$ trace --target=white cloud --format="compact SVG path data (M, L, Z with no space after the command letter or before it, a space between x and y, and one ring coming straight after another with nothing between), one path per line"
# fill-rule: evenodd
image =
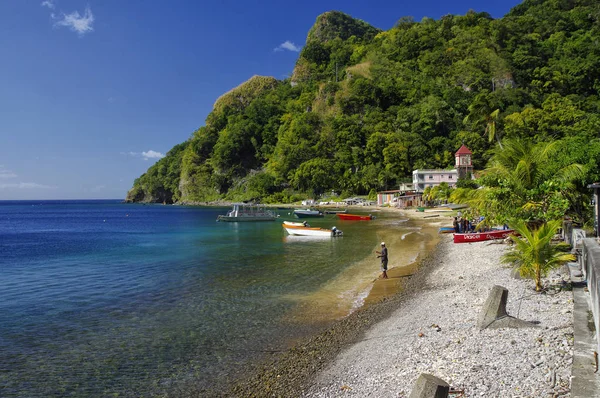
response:
M50 9L55 9L55 5L52 0L44 0L41 4L41 6L46 7Z
M5 169L3 165L0 165L0 179L5 179L16 178L17 176L15 173L9 170Z
M166 156L165 155L165 154L152 150L148 150L150 151L136 152L121 152L122 155L127 155L135 157L143 157L145 161L146 160L151 159L160 159Z
M154 150L150 150L146 152L142 152L142 156L147 160L148 159L159 159L165 157L165 155L159 152L153 151Z
M274 49L274 51L281 51L286 50L291 51L298 52L301 50L301 46L296 45L292 42L288 40L287 40Z
M62 17L57 18L52 13L51 17L58 20L53 25L59 27L62 26L67 27L71 30L77 33L81 36L94 30L93 28L94 16L91 11L89 5L81 16L77 10L69 14L62 13Z
M41 184L28 182L21 182L19 183L10 183L0 184L0 189L52 189L56 189L56 187Z

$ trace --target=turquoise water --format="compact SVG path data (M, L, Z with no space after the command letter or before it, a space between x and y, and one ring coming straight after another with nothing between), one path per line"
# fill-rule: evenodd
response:
M316 226L336 226L346 234L341 238L311 239L286 237L280 221L249 223L215 223L217 216L228 209L179 206L127 205L112 201L68 201L24 202L0 202L0 397L88 396L135 396L160 394L193 385L199 391L226 383L266 353L286 349L294 339L313 333L356 305L357 295L365 289L353 289L379 272L375 259L367 259L384 235L397 234L412 245L420 245L427 237L416 234L419 228L382 213L374 222L341 222L333 216L309 222ZM328 292L331 307L310 306L310 296L323 291ZM279 210L282 219L290 219L289 210Z

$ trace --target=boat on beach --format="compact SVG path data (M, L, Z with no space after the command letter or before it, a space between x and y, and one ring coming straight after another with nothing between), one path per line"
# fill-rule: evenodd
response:
M455 231L454 227L440 227L438 233L454 233Z
M515 230L493 230L489 231L482 232L460 233L454 233L454 243L466 243L486 241L490 240L503 239L511 235L515 234Z
M315 227L310 227L298 226L283 224L283 227L289 235L308 236L329 237L333 237L342 236L343 232L334 227L332 229L328 229Z
M278 216L273 212L269 210L263 205L235 204L234 204L231 210L225 215L219 215L216 221L233 222L267 221L274 221Z
M323 213L318 210L304 209L296 209L298 210L294 210L294 215L299 218L322 217L324 217Z
M342 220L363 220L361 221L367 220L371 220L375 218L374 216L370 215L366 215L348 214L343 214L341 213L336 215Z

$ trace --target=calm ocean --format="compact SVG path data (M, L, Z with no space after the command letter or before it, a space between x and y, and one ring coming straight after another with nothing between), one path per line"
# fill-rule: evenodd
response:
M217 214L225 214L226 208L122 204L116 201L0 201L0 397L91 396L136 396L160 394L193 382L198 389L225 383L267 352L286 350L295 339L315 333L360 305L379 270L373 252L381 240L401 242L392 247L390 256L402 254L404 263L413 260L431 237L417 226L392 214L376 213L378 218L369 222L342 222L331 216L310 223L316 226L336 226L344 232L343 238L307 239L286 236L280 221L256 223L216 223ZM290 210L278 210L283 219L291 219Z

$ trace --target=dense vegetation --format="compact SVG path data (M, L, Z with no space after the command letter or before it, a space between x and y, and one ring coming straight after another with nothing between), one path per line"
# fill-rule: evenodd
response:
M318 17L301 52L291 79L280 81L273 78L256 76L217 100L204 125L136 180L127 198L131 201L194 202L259 199L265 202L291 202L298 193L322 194L333 190L344 195L365 194L377 190L397 188L399 182L410 179L413 168L452 168L454 153L463 142L472 150L475 170L484 170L489 163L494 172L481 179L488 188L488 206L507 204L502 195L519 191L521 211L503 215L535 218L546 212L574 212L583 217L585 210L577 207L587 184L600 179L599 157L600 153L600 4L595 0L526 0L502 18L494 20L486 13L469 12L463 16L448 15L436 20L425 18L418 23L405 16L393 28L385 32L339 12L328 12ZM530 165L539 166L523 184L521 170L514 172L509 163L529 154Z

